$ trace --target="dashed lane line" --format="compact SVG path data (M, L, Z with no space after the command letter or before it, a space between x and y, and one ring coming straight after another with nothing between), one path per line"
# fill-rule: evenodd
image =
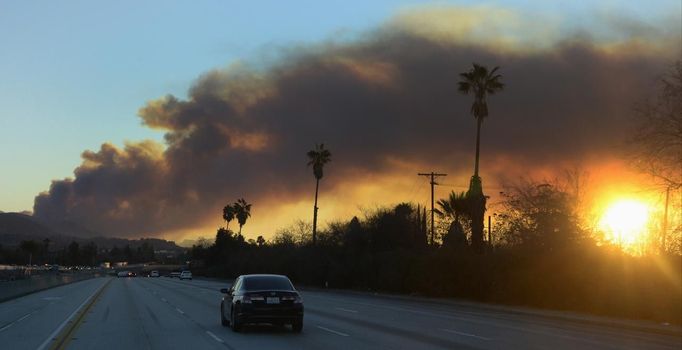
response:
M474 338L488 341L492 339L489 338L480 336L473 334L461 332L456 331L447 329L439 329L442 331L458 335L463 336L470 337Z
M334 334L345 337L349 337L349 334L344 333L327 328L322 326L316 325L317 328L321 329Z
M358 313L358 311L349 309L347 309L339 307L335 307L335 309L346 312L353 313Z
M22 321L27 318L31 316L33 314L37 312L35 311L33 311L29 313L14 321L10 322L2 327L0 328L0 332L1 332L11 327L15 324Z
M215 340L220 343L224 343L224 341L211 332L207 330L206 333Z

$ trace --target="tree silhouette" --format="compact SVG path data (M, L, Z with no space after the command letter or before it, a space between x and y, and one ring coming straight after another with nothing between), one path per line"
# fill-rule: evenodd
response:
M471 203L465 192L457 193L452 191L446 199L440 199L437 203L440 208L435 210L438 215L450 217L453 220L444 239L444 243L453 244L459 244L466 243L466 236L460 219L471 217Z
M656 93L653 98L645 99L636 106L634 124L632 128L633 132L627 142L635 165L641 170L655 178L662 188L682 189L682 61L677 61L666 75L659 80Z
M48 263L49 259L49 246L51 242L52 241L48 238L45 238L43 241L43 245L44 253L43 251L45 263Z
M241 236L242 227L244 226L247 220L251 215L250 211L252 204L248 204L242 197L234 204L235 216L239 224L239 235Z
M469 215L469 206L468 199L465 192L457 193L452 191L447 199L441 199L436 202L440 208L435 210L436 213L442 216L450 216L455 222L459 222L459 218Z
M229 230L229 222L233 220L235 216L236 211L234 206L232 205L226 205L223 209L223 218L226 222L226 230Z
M483 194L482 185L479 175L480 131L483 120L488 116L488 109L486 101L486 97L500 91L504 88L504 84L500 81L501 75L496 74L499 67L495 67L489 71L487 67L473 63L473 68L466 72L460 74L461 80L458 84L458 89L462 94L474 94L474 101L471 108L471 112L477 120L476 150L474 174L471 179L469 190L466 195L470 198L472 209L472 245L476 251L481 252L483 247L483 224L486 200Z
M307 155L309 159L308 166L312 166L314 175L316 179L316 184L314 208L313 229L312 242L314 246L316 243L317 218L318 208L317 204L318 200L319 182L323 175L323 168L325 164L331 161L331 154L328 149L324 149L324 144L319 144L315 146L315 149L309 151Z

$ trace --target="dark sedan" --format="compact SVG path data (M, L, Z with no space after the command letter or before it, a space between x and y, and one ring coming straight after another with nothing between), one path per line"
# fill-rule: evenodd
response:
M289 279L282 275L275 275L258 274L254 275L242 275L237 278L230 289L220 289L224 295L221 302L221 322L223 326L231 326L234 332L238 332L244 324L267 323L278 325L290 324L294 332L301 332L303 325L303 303L300 296Z

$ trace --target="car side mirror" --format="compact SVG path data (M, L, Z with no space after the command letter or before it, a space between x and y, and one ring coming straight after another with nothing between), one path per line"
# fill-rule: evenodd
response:
M223 288L219 290L221 291L220 292L224 294L229 294L229 292L227 288Z

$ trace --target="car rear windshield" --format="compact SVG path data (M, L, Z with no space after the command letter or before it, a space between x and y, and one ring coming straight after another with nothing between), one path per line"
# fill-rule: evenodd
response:
M274 276L253 276L244 279L244 290L293 290L293 287L291 283L288 279L284 277Z

